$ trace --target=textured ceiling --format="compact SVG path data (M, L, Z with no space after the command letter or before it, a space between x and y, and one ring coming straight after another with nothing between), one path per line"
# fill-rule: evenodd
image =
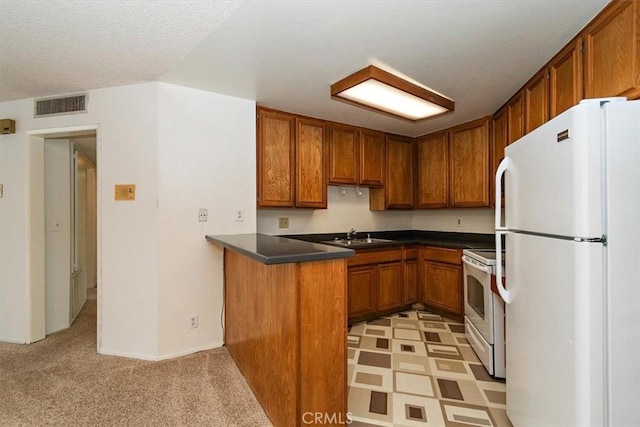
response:
M0 101L74 92L95 88L116 86L157 79L180 61L200 42L242 5L244 1L178 1L174 0L152 1L131 0L123 1L0 0Z
M298 0L250 0L243 2L199 1L24 1L0 0L2 19L0 35L0 100L59 94L150 80L159 80L253 100L259 104L301 114L414 136L491 114L607 4L608 0ZM414 124L331 100L329 94L330 84L370 64L397 71L455 100L457 110L452 114Z
M502 0L326 1L249 1L165 76L161 80L255 100L262 105L315 117L413 136L420 135L492 113L605 6L608 0ZM456 101L456 111L452 114L414 124L329 99L329 85L370 64L397 71Z

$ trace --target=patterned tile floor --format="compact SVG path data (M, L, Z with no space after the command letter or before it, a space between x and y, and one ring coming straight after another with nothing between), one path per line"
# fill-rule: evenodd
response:
M466 339L464 333L464 325L431 313L420 311L408 311L366 322L355 324L350 328L348 338L348 408L353 420L352 426L512 426L506 415L506 403L505 383L489 376Z

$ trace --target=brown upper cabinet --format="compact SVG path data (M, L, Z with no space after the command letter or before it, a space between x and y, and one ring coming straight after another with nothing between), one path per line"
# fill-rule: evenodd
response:
M378 189L372 189L370 192L370 210L397 209L413 209L413 180L414 158L413 154L414 146L412 138L396 135L388 135L386 137L386 171L385 184L384 188Z
M386 158L385 141L385 134L381 132L365 129L361 129L360 133L361 137L360 144L360 185L372 187L382 187L384 184Z
M640 2L625 0L613 0L586 28L582 34L585 42L585 80L584 92L586 98L595 98L617 96L625 96L631 100L640 97L640 21Z
M523 136L524 136L524 98L523 91L521 90L511 98L511 100L507 103L508 139L509 144L514 142Z
M504 159L505 153L505 149L508 143L508 128L506 108L503 108L494 114L493 119L491 144L493 165L492 166L490 175L491 199L492 199L490 205L495 206L495 176L500 162ZM501 195L501 205L504 206L504 187L503 185Z
M258 109L257 130L257 175L258 207L294 207L295 203L294 192L295 135L295 116L289 114L268 110Z
M301 118L291 114L266 109L258 108L257 113L257 175L258 207L286 207L327 208L327 181L326 177L327 153L326 145L327 133L325 123L321 121Z
M491 116L423 136L416 140L418 161L417 170L417 201L416 206L420 208L473 207L489 207L490 185L489 179L490 169L490 144L489 133Z
M548 69L545 67L536 74L524 87L525 115L525 133L528 133L545 123L548 119L548 103L549 99L548 82Z
M612 0L577 36L568 43L502 107L506 110L507 142L510 144L542 124L580 102L584 98L594 98L624 96L630 99L640 98L640 1Z
M449 132L447 130L431 134L418 138L416 142L417 148L417 208L445 208L449 206Z
M329 154L330 158L329 163L330 167L329 172L329 183L334 184L346 184L359 185L359 180L360 158L359 156L360 144L360 131L355 127L333 124L330 127Z
M296 207L315 208L327 208L327 195L326 162L327 152L326 148L327 130L325 122L319 120L296 118L295 164L296 168Z
M575 105L583 98L583 87L582 80L583 68L582 53L583 39L579 37L563 48L550 62L548 67L549 71L549 120Z
M491 116L463 124L450 129L450 207L489 207L489 170L490 166L489 133Z
M385 158L384 133L338 124L330 124L329 153L329 183L339 185L360 185L370 187L382 186L383 184Z

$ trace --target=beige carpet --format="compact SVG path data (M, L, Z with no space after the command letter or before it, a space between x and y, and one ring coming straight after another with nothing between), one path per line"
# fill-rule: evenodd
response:
M74 425L112 425L133 426L138 425L267 426L271 424L226 350L222 348L161 362L149 362L96 354L96 300L89 299L72 327L31 345L0 344L0 426Z

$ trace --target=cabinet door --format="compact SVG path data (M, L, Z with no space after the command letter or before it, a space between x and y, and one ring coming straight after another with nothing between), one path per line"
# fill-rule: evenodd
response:
M582 75L583 71L582 52L581 54L583 39L579 37L576 41L568 45L553 58L549 64L549 95L550 101L549 118L553 118L573 106L578 104L583 97Z
M359 155L360 145L360 131L356 128L348 126L336 125L331 125L330 129L329 152L329 183L336 184L350 184L355 185L359 184L359 173L360 159Z
M418 188L417 195L417 208L444 208L449 206L449 133L446 131L426 135L420 138L416 141L417 149L418 174L417 179Z
M525 133L528 133L545 123L548 119L548 79L547 68L545 67L539 72L526 84L524 89L525 105Z
M296 141L295 150L296 166L295 207L326 208L327 204L326 154L326 127L324 121L296 118Z
M585 98L594 98L624 96L633 99L640 96L640 47L639 10L640 6L638 1L612 1L589 25L583 33L585 44Z
M360 150L360 172L359 181L360 185L374 187L382 187L384 184L386 150L385 149L385 133L362 129L361 133Z
M492 144L493 156L492 154L493 165L490 176L490 181L492 190L491 205L495 205L495 177L497 169L501 161L504 159L505 151L508 141L508 133L506 108L503 108L496 113L493 118L492 135ZM503 179L501 199L501 206L504 206L504 177Z
M450 145L451 207L489 207L489 118L484 118L453 128L450 132Z
M295 132L294 128L295 116L267 110L257 109L258 120L257 129L257 173L258 207L294 207L294 150Z
M403 269L401 261L390 263L380 264L377 266L378 272L377 308L378 311L390 310L402 307L403 303L403 298L404 284L402 278Z
M417 262L414 258L413 260L405 260L404 265L404 298L403 305L413 304L413 303L417 302L418 276L417 275Z
M385 185L386 195L386 207L392 209L413 209L413 144L411 138L404 137L393 135L387 135L386 146L387 150L386 181Z
M348 267L348 292L347 296L348 304L348 315L350 319L360 316L372 315L376 312L375 273L375 266Z
M507 105L508 125L508 144L513 143L524 135L524 98L521 90L511 99Z
M422 271L422 284L421 295L423 295L423 302L428 305L458 315L463 315L463 304L462 283L461 279L462 275L461 267L459 266L423 260Z

